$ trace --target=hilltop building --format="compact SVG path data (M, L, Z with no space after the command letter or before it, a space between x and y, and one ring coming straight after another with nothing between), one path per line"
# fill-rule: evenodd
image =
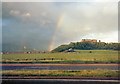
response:
M97 39L82 39L81 42L97 42ZM98 41L101 42L101 40Z

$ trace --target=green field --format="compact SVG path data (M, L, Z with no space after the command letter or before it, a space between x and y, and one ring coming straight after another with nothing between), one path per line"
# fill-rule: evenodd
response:
M86 77L118 77L119 73L119 71L117 70L107 70L98 69L94 70L8 70L2 71L2 76L19 76L23 77L28 76L71 76Z
M66 52L54 53L44 53L34 54L36 53L32 54L4 54L3 53L1 62L6 63L116 63L120 62L120 60L118 60L118 51L112 50L76 50L76 52L70 52L64 53Z

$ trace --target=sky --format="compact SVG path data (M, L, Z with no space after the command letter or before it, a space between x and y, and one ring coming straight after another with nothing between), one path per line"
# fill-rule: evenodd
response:
M97 0L93 2L43 2L3 2L2 5L2 42L3 50L12 51L18 51L26 49L41 50L51 50L62 44L67 44L71 42L80 42L82 38L83 39L95 39L100 40L104 42L118 42L118 7L117 2L97 2Z

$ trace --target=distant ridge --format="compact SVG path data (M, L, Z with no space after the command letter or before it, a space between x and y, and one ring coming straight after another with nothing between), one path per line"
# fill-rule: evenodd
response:
M96 39L83 39L79 42L72 42L67 45L61 45L56 48L53 50L51 51L54 52L61 52L71 49L85 50L120 50L120 43L109 43L101 42L101 40L98 41L98 43Z

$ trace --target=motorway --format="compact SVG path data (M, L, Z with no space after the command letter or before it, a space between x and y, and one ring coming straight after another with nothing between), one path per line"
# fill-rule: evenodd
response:
M120 65L116 64L0 64L1 67L2 65L2 70L14 70L19 69L17 70L28 69L32 70L30 69L35 70L84 70L85 69L89 70L93 69L91 70L96 69L105 69L114 70L118 70L118 66Z
M1 80L2 82L2 84L119 84L120 82L120 81L116 80L87 80L81 79L83 80L79 79L5 79Z

